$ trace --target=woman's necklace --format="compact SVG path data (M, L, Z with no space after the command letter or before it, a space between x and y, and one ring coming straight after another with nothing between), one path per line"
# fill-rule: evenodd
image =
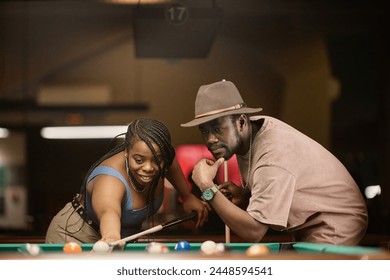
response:
M248 152L249 156L248 160L247 175L245 181L245 185L243 179L240 173L240 178L240 182L242 187L245 188L247 187L249 179L250 172L251 166L252 147L252 146L252 129L251 127L250 134L250 135L249 151Z
M126 155L125 158L125 162L127 175L132 187L137 193L141 193L145 191L147 187L148 186L142 186L137 182L134 180L133 179L130 173L129 168L128 159Z

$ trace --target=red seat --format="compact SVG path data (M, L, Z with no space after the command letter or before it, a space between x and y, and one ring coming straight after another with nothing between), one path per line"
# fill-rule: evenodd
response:
M188 144L186 145L181 145L176 148L176 157L182 169L190 189L192 189L193 184L190 177L194 166L201 158L215 159L205 145L201 144ZM235 154L233 157L228 160L228 180L234 183L238 186L241 186L240 179L240 173L237 161ZM220 184L224 182L224 165L221 165L216 177L216 183Z
M194 195L200 198L201 194L200 190L194 184L191 177L193 168L196 163L203 158L214 159L214 158L205 145L199 144L189 144L187 145L181 145L176 148L176 157L182 169L189 188ZM220 235L225 233L225 225L218 215L213 211L211 211L208 216L208 221L200 228L195 228L194 224L190 225L182 225L188 230L190 230L191 234L216 234ZM234 156L227 161L228 171L228 180L233 182L238 186L240 186L240 174L236 156ZM224 165L222 165L218 171L216 178L213 182L220 184L224 182ZM182 200L178 197L177 203L181 204Z

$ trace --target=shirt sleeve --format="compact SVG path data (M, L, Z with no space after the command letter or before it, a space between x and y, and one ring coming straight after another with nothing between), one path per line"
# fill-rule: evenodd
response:
M262 223L284 228L286 228L295 188L295 183L296 181L295 176L288 171L280 167L271 165L269 166L263 166L256 168L252 176L251 193L251 197L246 211L256 220Z

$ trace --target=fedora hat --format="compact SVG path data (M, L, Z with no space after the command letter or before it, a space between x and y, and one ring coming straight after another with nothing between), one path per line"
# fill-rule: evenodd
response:
M190 127L199 125L220 117L223 116L242 113L247 114L255 113L261 111L263 108L249 108L244 102L237 88L232 82L223 80L223 81L201 86L198 91L195 103L195 118L191 121L180 125L183 127Z

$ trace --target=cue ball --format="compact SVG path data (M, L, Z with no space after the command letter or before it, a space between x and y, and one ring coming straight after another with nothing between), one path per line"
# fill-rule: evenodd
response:
M63 248L63 252L66 253L80 253L82 252L82 248L81 247L78 243L74 242L69 242L65 244Z
M211 255L217 253L217 245L214 241L208 240L202 243L200 248L201 252L202 253L206 255Z
M159 242L151 242L146 248L147 252L153 254L161 254L169 252L169 251L168 247L164 244Z
M189 243L189 242L182 240L183 241L179 241L175 246L174 249L177 251L187 251L191 249L191 247Z
M29 255L36 256L40 254L40 248L39 246L35 244L31 244L27 243L26 246L26 250Z
M109 252L110 247L109 247L108 243L107 243L103 241L97 241L93 246L93 251L99 253L105 253Z
M269 248L267 246L259 244L253 244L255 245L251 245L245 252L246 255L251 257L256 256L261 256L268 255L270 252Z

